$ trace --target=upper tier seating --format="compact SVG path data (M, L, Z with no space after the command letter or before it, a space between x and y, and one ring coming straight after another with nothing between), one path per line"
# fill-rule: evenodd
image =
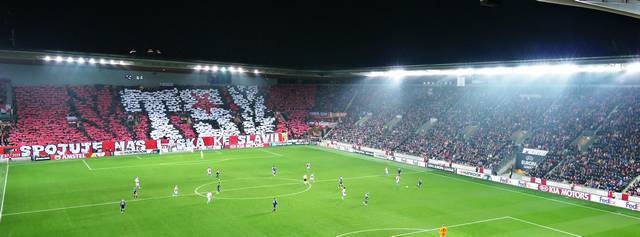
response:
M273 132L275 120L264 104L264 98L259 92L257 87L234 86L223 88L191 89L179 89L175 88L155 91L146 91L127 89L121 91L122 104L127 112L146 112L151 122L151 139L170 138L176 139L193 136L236 135L241 134L241 129L246 134ZM229 104L225 104L221 96L222 92L229 93L235 109L239 110L242 119L241 123L235 123L233 114L235 110L229 109ZM192 118L193 131L190 124L176 123L176 117L171 117L179 114L186 115Z
M278 132L282 132L287 131L292 137L297 138L301 137L305 134L309 127L307 123L308 118L308 114L315 103L315 86L289 85L283 85L271 87L269 98L268 105L273 111L280 112L282 116L286 116L286 121L282 119L278 119Z
M91 141L77 127L69 125L66 118L70 114L69 107L70 98L65 87L40 86L38 87L15 87L15 91L18 121L10 136L11 143L15 145L53 144Z

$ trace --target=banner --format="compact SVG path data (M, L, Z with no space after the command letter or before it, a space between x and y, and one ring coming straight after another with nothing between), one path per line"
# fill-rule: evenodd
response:
M456 169L448 166L443 166L435 164L429 163L427 165L428 168L432 168L455 173L456 171Z
M539 185L537 190L541 191L555 194L583 200L591 200L591 194L567 189L550 186L544 185Z
M155 150L163 146L169 147L173 151L185 151L197 149L220 149L223 147L238 148L261 147L268 147L269 144L286 142L288 139L287 133L274 133L270 134L259 134L232 136L222 136L202 137L187 139L170 139L126 141L114 141L92 142L61 144L35 145L29 145L23 146L9 154L2 154L2 158L19 157L50 156L53 160L78 158L87 154L99 154L104 157L107 154L117 154L115 155L149 153L149 151Z
M523 153L521 153L517 155L516 164L516 168L519 169L526 170L530 170L535 169L538 165L542 164L545 159L547 154L548 154L548 151L542 150L532 149L528 148L524 148L522 152Z
M458 174L470 177L479 178L483 178L483 175L480 173L479 173L472 171L461 169L457 169L456 172Z

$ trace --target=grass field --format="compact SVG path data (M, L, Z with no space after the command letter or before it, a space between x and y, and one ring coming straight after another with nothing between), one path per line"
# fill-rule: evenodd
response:
M199 153L130 156L113 158L22 163L1 164L0 182L4 181L8 170L7 184L0 187L4 196L0 232L0 236L394 236L437 236L437 228L444 223L449 227L448 236L605 236L609 237L640 236L640 215L634 212L483 181L427 169L411 167L358 155L309 146L279 147L278 148L213 151L205 152L205 158L201 159ZM205 175L208 166L222 171L222 192L214 195L214 202L208 205L200 194L214 190L217 183L216 178ZM306 162L311 162L316 181L310 186L305 186L302 181ZM140 177L142 187L139 199L131 199L135 176ZM344 176L348 197L343 201L337 186L338 176ZM398 167L402 167L403 173L400 186L395 186L393 174ZM126 214L120 214L118 203L121 198L128 200ZM271 202L276 196L280 204L277 213L272 213ZM364 192L370 192L369 207L362 206ZM181 195L172 198L173 185L179 185ZM424 189L416 188L416 181L420 176L425 182ZM270 173L273 163L280 169L276 178ZM389 167L392 174L385 177L383 167Z

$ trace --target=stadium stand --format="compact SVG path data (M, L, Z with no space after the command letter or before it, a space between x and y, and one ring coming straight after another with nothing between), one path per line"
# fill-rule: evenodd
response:
M276 130L278 132L288 132L295 138L299 138L303 136L310 126L307 124L308 114L315 104L316 87L312 86L292 85L283 85L279 86L271 87L270 92L269 99L267 103L267 107L276 112L277 121Z
M15 128L10 135L11 142L15 145L49 144L91 141L82 132L79 128L83 122L78 122L71 126L67 119L70 114L69 105L71 99L65 87L41 86L37 87L14 87L16 99L18 121ZM42 134L47 134L47 136L42 136Z
M639 146L640 126L637 121L640 105L638 90L634 88L561 88L473 87L459 88L447 86L409 86L390 88L385 86L321 85L277 85L268 87L246 86L233 86L202 88L178 88L147 90L96 86L52 87L15 87L18 121L9 134L10 123L3 126L2 142L15 145L108 140L179 138L193 138L199 136L249 134L287 131L294 138L304 137L310 126L309 111L343 111L348 113L329 134L329 139L380 149L496 170L514 157L520 147L548 150L550 155L536 168L526 172L531 176L619 192L627 188L630 195L638 195L639 184L630 185L640 173ZM590 142L582 144L577 141L586 136ZM44 132L51 136L38 136Z

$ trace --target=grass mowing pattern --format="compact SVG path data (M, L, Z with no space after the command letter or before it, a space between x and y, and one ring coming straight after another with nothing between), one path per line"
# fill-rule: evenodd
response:
M199 153L129 156L125 157L11 164L0 231L0 236L281 236L437 236L436 228L443 224L450 226L448 236L640 236L640 214L601 205L468 178L442 172L407 166L354 154L307 146L277 148L213 151L205 152L205 159L200 159ZM222 171L222 192L214 195L213 204L206 205L206 200L195 192L203 193L214 190L218 182L205 174L208 166ZM306 162L311 162L316 181L309 189L302 182ZM142 189L138 200L132 200L133 179L140 176ZM344 175L348 196L346 200L341 200L337 179ZM394 184L395 167L403 167L403 173L400 187ZM123 197L127 200L126 215L119 214L118 201ZM271 213L271 200L278 195L279 207L277 213ZM370 202L368 208L362 205L364 192L370 192ZM425 181L424 188L420 191L415 185L419 176ZM180 187L180 197L171 197L174 184ZM279 169L278 175L273 177L270 170L274 163ZM389 167L392 174L384 176L384 167Z

